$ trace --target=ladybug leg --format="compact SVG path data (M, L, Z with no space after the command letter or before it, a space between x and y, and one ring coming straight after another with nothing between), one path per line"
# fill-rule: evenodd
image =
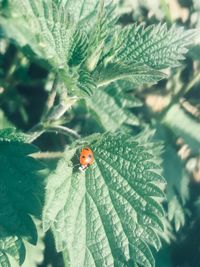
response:
M79 169L82 173L83 172L92 164L86 164L88 165L83 165L79 167Z
M91 165L89 164L88 164L84 166L83 169L84 171Z
M82 166L79 167L80 172L84 172L84 167Z

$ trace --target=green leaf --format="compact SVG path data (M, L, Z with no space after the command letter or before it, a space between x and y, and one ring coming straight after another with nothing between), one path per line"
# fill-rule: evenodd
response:
M185 213L184 208L182 204L175 194L174 196L170 201L168 204L168 213L169 221L173 221L174 222L175 230L177 231L182 227L185 225Z
M168 196L170 200L174 195L174 190L179 192L182 200L184 204L189 195L189 190L188 186L189 180L186 183L187 177L185 180L184 177L186 176L184 168L184 165L180 158L177 154L177 151L170 145L168 145L165 149L164 153L163 154L163 168L164 172L163 173L164 177L166 177L168 184L169 189Z
M122 62L119 62L115 63L108 63L105 67L102 63L97 67L93 74L93 77L98 86L103 86L108 84L114 81L121 80L126 80L131 82L136 85L147 84L147 83L154 84L158 81L166 77L167 76L163 73L159 71L153 69L141 63L129 64L125 64L125 62L121 63Z
M104 43L108 35L111 23L115 23L112 14L115 7L110 3L106 3L104 7L96 1L80 0L82 1L49 1L43 0L39 2L34 0L29 0L21 1L14 0L10 2L10 16L4 17L0 17L0 21L8 37L13 38L20 46L27 48L29 45L36 56L48 62L47 66L59 74L59 78L64 82L68 92L74 95L83 96L90 94L96 86L90 73L91 68L86 67L87 64L96 66L102 51ZM87 61L84 67L80 65Z
M29 155L37 151L35 147L29 144L24 143L25 138L23 134L17 133L12 129L7 129L3 130L0 130L0 174L1 172L0 181L0 201L1 205L0 212L0 226L6 234L0 237L0 243L6 247L5 253L12 254L11 256L17 259L20 265L24 259L23 252L23 247L22 238L35 245L37 242L37 231L30 215L40 216L41 212L41 204L42 190L40 177L38 172L43 166Z
M0 129L11 127L13 127L12 123L7 119L3 111L3 110L0 109Z
M74 41L70 49L69 54L69 60L68 62L69 66L75 66L81 64L81 62L85 59L87 55L88 41L88 37L84 30L80 31L81 30L77 30L74 35Z
M136 116L131 112L129 108L139 107L142 104L130 93L126 93L122 90L124 89L119 83L115 82L104 88L99 88L101 89L96 90L92 97L86 99L86 102L91 111L95 113L96 116L105 130L112 131L116 131L122 124L137 125L139 122Z
M176 150L171 144L171 137L172 139L171 133L168 129L158 124L153 127L157 128L156 139L161 140L165 143L165 149L162 154L162 159L163 175L166 179L167 183L166 192L167 196L168 216L169 220L175 228L175 232L185 225L185 219L187 211L186 204L189 198L189 178L184 166L183 162L177 154Z
M20 132L17 132L15 128L11 127L9 128L5 128L0 130L0 141L5 142L3 141L11 142L9 141L18 142L24 142L28 141L29 136L25 134Z
M86 70L83 69L79 71L78 86L82 91L83 97L84 95L86 96L91 95L95 92L96 86L95 82L94 82L93 78L90 73Z
M78 48L75 41L74 44L74 38L78 38L76 33L77 29L77 24L74 22L73 15L68 12L62 2L56 4L53 0L49 1L21 0L14 0L10 2L10 16L6 17L0 17L0 21L5 31L7 36L13 39L22 47L30 47L36 56L47 61L49 66L55 71L59 73L62 71L66 75L66 80L71 78L69 68L67 63L73 55L74 49ZM72 89L70 86L68 90ZM69 81L68 83L65 85L69 85Z
M185 47L189 45L196 31L185 31L181 28L177 28L173 26L168 30L165 24L155 26L151 26L144 28L143 25L134 25L125 27L122 29L116 25L117 20L116 7L113 1L92 1L88 0L74 1L70 0L50 1L44 0L40 1L32 0L12 0L9 5L9 14L0 17L0 22L8 37L12 38L21 46L25 49L31 48L35 56L45 60L47 67L58 74L61 82L64 82L69 94L84 97L92 94L96 87L104 86L114 81L121 80L126 80L136 84L155 83L167 76L158 70L168 67L176 66L183 57L187 50Z
M90 31L89 45L88 54L88 58L86 62L86 65L89 71L93 71L96 67L100 59L102 54L103 54L104 48L106 46L108 37L114 33L115 25L115 24L117 20L116 7L112 2L113 1L105 1L109 3L105 5L104 1L100 1L99 2L99 6L98 13L96 16L96 21L94 21L94 26L89 29Z
M23 267L36 267L41 264L42 264L44 257L44 247L45 249L44 240L44 234L42 229L42 225L41 221L34 219L34 221L36 225L38 236L38 241L36 246L34 246L29 243L25 242L26 256L25 260L22 266ZM14 267L16 266L11 266Z
M25 247L23 242L21 238L16 236L12 236L1 227L0 242L0 265L8 267L7 266L11 267L9 260L8 255L14 258L16 262L20 265L22 264L25 258Z
M176 137L182 137L185 143L189 145L189 146L193 151L198 153L199 152L200 142L200 134L199 136L200 130L200 126L198 122L196 121L191 117L177 104L174 105L170 107L170 108L163 119L163 123L169 127L172 131Z
M194 36L198 33L194 30L190 30L184 31L184 29L180 27L178 28L174 25L168 31L166 24L160 24L156 26L152 25L145 28L142 24L139 25L135 24L126 27L118 32L111 51L109 56L104 60L107 64L108 62L115 63L122 62L125 64L133 64L140 63L148 66L151 68L159 70L169 67L173 67L179 65L179 60L185 59L183 56L187 51L186 47L192 43Z
M45 206L43 216L43 227L45 231L51 227L55 237L57 251L65 250L66 266L74 267L79 266L91 267L96 266L128 266L128 262L132 261L137 262L142 266L149 267L156 266L149 245L159 249L161 244L158 236L156 230L162 231L163 227L162 218L164 213L159 201L164 197L163 190L164 179L159 174L159 167L156 163L158 157L148 152L148 146L141 144L139 138L134 138L119 132L115 134L109 134L97 135L79 141L65 151L65 157L59 161L56 169L48 178ZM79 172L75 166L75 153L81 149L85 145L90 146L94 153L95 161L84 173Z
M175 229L177 231L185 225L185 219L186 209L185 205L187 200L189 196L189 180L186 174L183 164L178 156L176 151L173 147L168 144L163 154L163 176L166 177L167 183L167 189L168 211L168 217L170 221L174 223Z

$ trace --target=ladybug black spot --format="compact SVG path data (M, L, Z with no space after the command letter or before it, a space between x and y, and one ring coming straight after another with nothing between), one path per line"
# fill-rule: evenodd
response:
M92 158L92 155L90 154L87 156L90 158Z
M85 150L89 151L89 148L85 148Z
M85 156L82 156L82 158L85 158Z

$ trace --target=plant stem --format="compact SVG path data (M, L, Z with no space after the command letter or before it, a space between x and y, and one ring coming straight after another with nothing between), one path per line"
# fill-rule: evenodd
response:
M200 73L199 71L187 85L184 90L184 94L190 91L193 86L200 81Z
M42 116L41 122L40 122L31 128L28 133L30 136L29 142L31 143L32 142L45 132L53 132L60 133L66 135L70 134L77 138L81 137L73 130L67 127L63 126L55 125L54 122L61 118L65 113L66 111L70 109L72 105L76 102L78 98L76 97L70 97L68 96L65 88L63 88L63 89L60 96L60 102L57 106L53 106L55 101L55 99L57 92L57 87L59 82L58 80L58 76L56 75L55 79L52 86L51 92L47 100L46 106Z
M68 137L69 134L77 138L80 138L80 136L77 132L70 128L64 126L58 125L53 126L53 125L49 127L45 130L48 132L54 132L59 133L65 135L67 135Z
M49 110L53 107L55 100L55 99L57 92L58 79L58 75L56 74L52 87L51 91L48 97L44 111L42 117L43 118L48 114Z
M54 159L63 157L64 153L62 152L37 152L39 153L35 153L31 155L33 158L40 159Z

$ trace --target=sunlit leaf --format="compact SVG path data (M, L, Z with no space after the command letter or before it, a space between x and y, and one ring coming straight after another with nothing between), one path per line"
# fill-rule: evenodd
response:
M65 254L68 259L68 266L106 266L127 266L131 260L137 262L146 267L154 266L154 259L150 250L149 245L159 249L161 244L158 236L156 230L162 231L163 227L162 219L163 211L160 202L164 195L162 190L164 181L157 171L156 156L152 155L148 150L138 139L119 133L117 134L106 134L97 136L93 142L88 138L88 142L92 142L91 147L94 153L95 163L88 168L85 173L80 173L71 161L80 145L77 148L75 144L72 148L65 151L65 157L59 161L57 168L49 177L47 185L46 202L43 217L43 226L46 231L50 226L55 236L57 251L65 250Z

